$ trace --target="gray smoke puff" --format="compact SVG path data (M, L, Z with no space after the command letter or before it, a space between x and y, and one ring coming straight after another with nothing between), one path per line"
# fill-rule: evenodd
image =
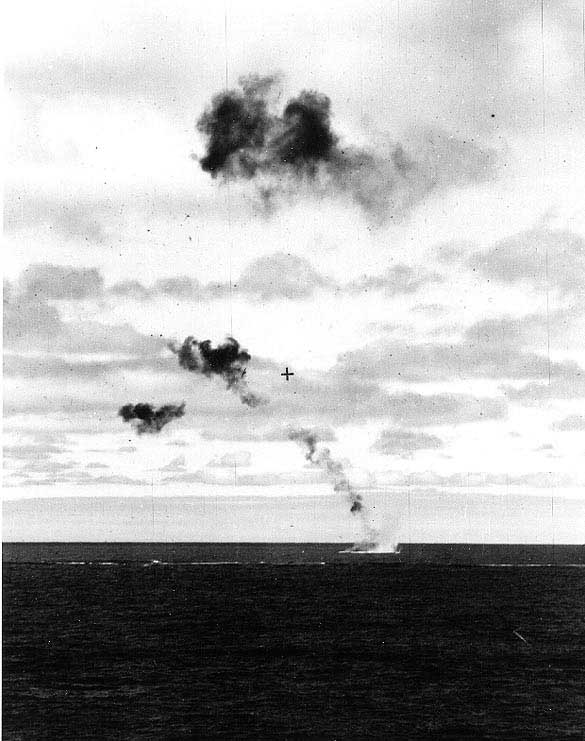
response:
M237 394L242 402L249 407L256 407L267 402L266 400L250 391L244 377L247 364L251 357L249 353L232 337L228 337L225 342L214 348L209 340L199 341L192 336L188 336L181 344L172 341L168 343L169 349L178 356L179 365L189 371L203 375L209 378L215 375L221 377L225 382L227 388Z
M376 547L378 535L369 522L366 509L361 494L355 491L351 485L341 462L333 458L329 449L324 447L318 448L319 439L315 431L305 428L290 430L289 439L294 440L306 448L306 458L313 464L324 470L332 480L334 491L344 493L350 502L350 512L361 516L364 533L364 546L370 549Z
M139 434L148 433L158 433L172 420L184 416L185 410L185 402L180 405L167 404L156 409L149 403L127 404L121 407L118 413L126 423L135 420L139 420L135 426Z

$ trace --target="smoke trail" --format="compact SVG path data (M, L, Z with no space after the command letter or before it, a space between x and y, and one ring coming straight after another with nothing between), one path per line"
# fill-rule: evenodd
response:
M318 448L319 438L315 432L305 428L290 430L289 439L294 440L306 448L306 460L326 471L333 482L334 491L344 493L350 504L350 513L360 515L364 534L363 542L358 546L370 549L376 548L378 538L378 534L369 521L368 513L360 493L356 492L351 485L341 462L333 458L329 449L325 447Z
M249 353L232 337L228 337L225 342L214 348L209 340L199 341L189 335L181 344L171 341L168 345L169 349L178 356L179 365L189 371L201 374L209 378L215 375L220 377L225 381L227 389L236 393L244 404L250 407L256 407L267 402L267 400L251 392L244 377L247 364L251 357Z
M120 408L118 413L126 423L137 419L138 421L135 427L139 434L148 433L158 433L172 420L184 416L185 410L185 402L180 405L164 405L156 409L151 405L147 403L127 404Z

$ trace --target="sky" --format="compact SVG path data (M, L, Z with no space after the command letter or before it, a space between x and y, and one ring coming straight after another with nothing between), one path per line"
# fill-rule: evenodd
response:
M383 545L402 541L583 542L585 423L585 273L584 20L581 2L416 2L226 3L141 2L19 3L8 9L5 107L8 133L4 223L4 538L20 540L355 540L369 528ZM327 96L332 158L301 167L274 161L266 143L253 151L258 170L245 174L233 156L223 172L203 169L210 133L197 123L224 91L241 91L263 79L264 103L279 141L289 102L302 100L303 90ZM220 374L188 370L176 352L186 336L221 344L231 335L250 356L236 382L263 400L248 406ZM185 411L152 435L117 414L124 404L178 405ZM313 431L319 442L314 461L289 433L301 429ZM344 474L342 489L321 458L325 447ZM347 492L359 492L367 511L351 516Z

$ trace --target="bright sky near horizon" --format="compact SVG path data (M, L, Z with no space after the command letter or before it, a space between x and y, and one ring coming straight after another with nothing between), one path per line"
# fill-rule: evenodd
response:
M192 539L238 539L237 519L226 529L226 499L246 502L242 539L347 539L360 536L345 503L331 505L331 480L288 436L290 428L314 428L356 486L377 501L373 524L387 539L406 538L403 495L407 489L421 500L417 536L453 540L460 502L478 511L460 537L509 538L515 500L524 510L522 540L578 538L576 508L585 516L585 210L585 28L582 2L471 0L428 2L295 3L21 2L9 8L5 106L9 135L5 197L4 380L5 498L11 500L9 536L25 539L33 501L39 500L35 537L69 539L93 531L121 539L163 537L146 526L121 525L118 506L108 510L109 497L206 497L204 520L188 521ZM207 141L195 124L216 95L248 75L277 76L268 97L275 111L306 89L329 97L332 127L344 157L360 151L360 168L335 176L324 170L315 177L212 177L199 166ZM232 334L252 356L246 375L249 388L269 401L250 409L217 378L186 371L165 344L191 335L217 343ZM116 414L124 403L181 404L186 412L155 434L141 434ZM542 497L568 500L554 533L543 521ZM506 511L482 521L490 497L513 502ZM77 500L66 516L46 500L64 496ZM177 504L178 525L168 537L184 533L186 509ZM303 531L302 503L315 496ZM400 516L391 507L392 495L400 497Z

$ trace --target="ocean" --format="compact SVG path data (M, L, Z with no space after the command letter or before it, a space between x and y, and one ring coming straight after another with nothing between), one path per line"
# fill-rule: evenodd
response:
M552 552L544 546L403 546L398 557L338 553L344 548L330 544L3 544L3 739L484 739L585 739L585 576L582 547L559 546Z

